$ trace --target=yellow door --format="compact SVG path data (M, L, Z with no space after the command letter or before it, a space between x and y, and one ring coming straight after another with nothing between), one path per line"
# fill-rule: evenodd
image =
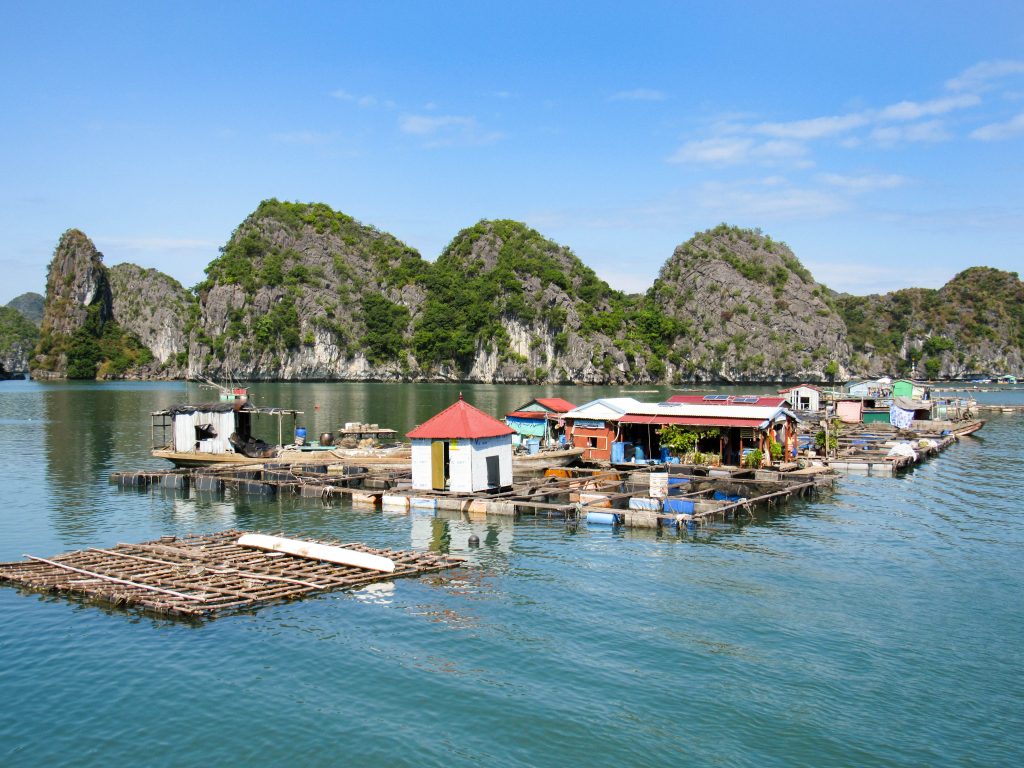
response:
M431 463L432 489L441 491L445 490L445 441L433 441L431 448L432 453Z

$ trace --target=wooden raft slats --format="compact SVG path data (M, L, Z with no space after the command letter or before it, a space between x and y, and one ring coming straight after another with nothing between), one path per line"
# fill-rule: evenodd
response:
M463 559L425 553L372 548L361 544L345 544L348 548L392 558L397 566L392 574L237 546L237 540L244 532L231 530L218 533L179 539L169 538L137 544L120 544L108 549L94 548L62 554L49 559L37 558L15 563L0 563L0 581L36 589L76 594L119 605L133 606L160 614L206 618L228 610L247 608L333 589L357 587L374 581L446 569L462 564Z

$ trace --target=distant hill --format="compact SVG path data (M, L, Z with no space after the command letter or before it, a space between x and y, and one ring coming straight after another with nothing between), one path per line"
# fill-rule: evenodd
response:
M834 381L887 373L949 378L975 372L1024 374L1024 290L1017 274L981 267L966 270L941 289L908 289L866 298L835 293L817 282L788 246L757 230L722 225L697 234L676 248L645 295L626 295L603 281L569 249L517 220L483 220L458 232L433 264L393 236L320 203L285 202L266 199L238 227L206 269L206 279L188 291L167 275L126 263L108 269L86 234L71 229L62 236L50 267L42 322L31 370L34 376L173 378L183 376L260 380L463 380L487 382L645 383ZM4 332L24 345L25 325Z
M422 277L430 268L416 251L389 234L381 232L323 204L302 204L269 200L262 203L238 228L206 270L207 278L197 288L199 315L190 339L189 375L257 379L400 379L409 376L413 363L407 352L411 335L410 321L424 300Z
M825 287L819 284L786 245L756 231L722 225L698 234L675 250L647 295L652 309L674 320L681 330L670 343L670 364L678 379L742 381L801 380L821 381L846 376L849 354L845 327Z
M153 359L152 351L140 342L137 336L121 327L114 315L114 303L109 272L102 262L103 257L89 238L80 230L70 229L61 236L48 270L47 290L39 339L29 366L33 378L51 379L62 378L85 379L123 377L127 375L151 377L165 373L148 368ZM157 306L150 306L148 312L157 312Z
M986 267L974 267L961 272L940 289L905 289L882 295L863 296L839 295L835 301L846 323L853 354L851 364L855 370L871 375L882 372L911 373L932 378L955 378L974 373L1020 373L1024 363L1024 285L1017 274Z
M44 297L37 293L31 292L27 292L11 300L6 306L16 310L38 327L41 325L44 305Z
M39 329L19 311L9 306L0 307L0 378L7 378L14 375L23 376L28 370L29 358L38 340Z

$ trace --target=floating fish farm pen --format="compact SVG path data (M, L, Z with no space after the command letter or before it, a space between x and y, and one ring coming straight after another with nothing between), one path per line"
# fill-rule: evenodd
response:
M0 564L0 582L35 590L61 593L165 616L204 619L231 612L334 590L351 588L386 579L410 576L452 568L465 562L460 558L428 553L373 548L360 544L337 545L331 542L294 540L230 530L218 533L180 538L171 536L137 544L120 544L108 549L92 548L44 558L26 555L27 561Z

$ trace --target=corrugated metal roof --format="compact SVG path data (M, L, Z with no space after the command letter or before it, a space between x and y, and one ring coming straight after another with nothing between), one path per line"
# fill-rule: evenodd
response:
M507 425L461 399L461 394L460 399L451 406L406 434L408 438L428 439L465 439L494 437L513 434L514 430Z
M536 402L542 405L552 411L560 413L564 413L572 410L576 407L573 403L561 398L537 398Z
M576 419L605 420L616 420L622 415L633 408L643 405L638 401L632 398L602 398L577 407L563 415L565 418Z
M744 427L761 428L766 424L765 420L729 417L715 417L664 415L627 414L619 419L619 424L640 424L663 425L675 424L691 426Z
M786 410L781 406L782 398L773 398L781 403L773 406L738 404L728 404L723 401L715 403L692 402L676 402L653 404L638 404L628 410L628 415L687 416L702 417L716 417L764 420L772 419Z
M746 396L742 395L732 396L720 396L726 399L707 401L705 395L674 395L669 398L667 402L672 403L713 404L732 407L752 405L770 407L777 407L786 402L785 398L770 396ZM756 403L743 402L744 399L757 397Z

